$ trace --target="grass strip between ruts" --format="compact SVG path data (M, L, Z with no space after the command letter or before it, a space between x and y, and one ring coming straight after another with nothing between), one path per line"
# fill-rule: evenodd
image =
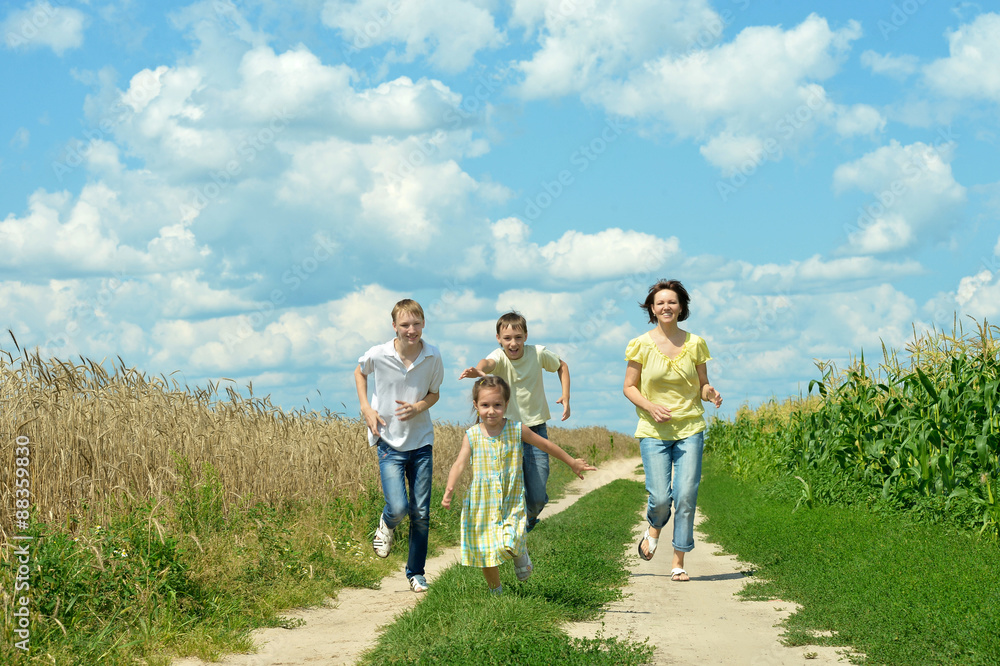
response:
M866 655L868 664L1000 664L1000 548L987 540L938 525L918 524L902 516L876 515L859 508L819 507L794 511L793 503L775 500L763 488L736 481L707 459L698 502L708 519L700 526L710 539L755 566L758 580L746 586L742 595L760 599L780 599L799 603L804 607L786 622L788 643L847 645ZM815 637L820 631L835 632L832 638Z
M511 563L500 567L504 593L499 598L489 593L480 569L456 565L447 569L432 584L426 596L414 608L398 617L379 638L377 645L365 655L363 663L372 664L610 664L646 664L652 654L652 645L613 638L570 639L560 627L562 623L595 617L603 605L620 598L629 574L625 557L625 544L631 540L637 507L646 499L643 484L630 480L617 480L581 498L565 511L542 521L528 536L528 545L535 569L529 581L517 582Z

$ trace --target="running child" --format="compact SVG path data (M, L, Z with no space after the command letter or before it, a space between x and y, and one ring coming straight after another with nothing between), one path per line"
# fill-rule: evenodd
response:
M526 345L528 334L526 319L520 314L513 311L501 315L496 324L496 337L500 346L475 366L465 369L458 378L483 377L489 374L503 377L514 394L507 411L510 418L521 423L543 438L547 438L547 421L551 418L544 391L543 371L556 372L561 383L561 396L556 402L563 407L561 421L567 420L570 415L570 377L567 364L554 352L541 345ZM538 523L540 514L548 500L546 486L549 473L549 457L544 451L532 446L526 438L523 443L523 469L528 532Z
M522 465L522 441L549 453L569 465L578 477L583 478L582 471L596 470L583 459L574 459L559 446L543 438L520 423L504 417L510 397L510 387L501 377L487 376L476 380L473 389L473 404L478 420L465 433L459 453L450 471L442 506L450 508L454 487L471 461L473 476L463 505L461 527L461 561L463 565L481 567L490 591L497 594L502 592L498 566L506 560L513 560L517 579L524 582L534 569L526 548L526 521Z
M406 574L413 592L426 592L425 564L428 545L429 519L433 464L432 451L434 436L433 426L428 410L439 400L439 389L443 379L443 362L438 348L422 340L425 313L416 301L405 299L396 303L392 311L392 325L396 335L394 339L371 348L361 357L354 373L361 412L367 426L370 446L376 446L385 503L373 541L373 550L381 558L388 557L394 542L394 530L408 514L410 519L409 546ZM375 378L375 392L369 404L368 376Z

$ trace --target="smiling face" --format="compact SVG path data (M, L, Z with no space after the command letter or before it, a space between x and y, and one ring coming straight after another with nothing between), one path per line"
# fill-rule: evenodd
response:
M479 418L480 422L490 428L499 427L503 422L506 405L503 397L503 393L500 387L482 387L479 392L474 405Z
M409 346L419 343L421 338L424 325L424 319L415 313L405 312L401 312L393 323L393 328L400 343Z
M652 312L656 319L659 324L671 323L676 324L679 320L682 308L678 295L672 289L664 289L657 292L654 296L652 306Z
M519 328L515 328L511 326L506 326L501 329L497 336L498 342L508 358L512 360L520 359L523 355L527 337L526 333Z

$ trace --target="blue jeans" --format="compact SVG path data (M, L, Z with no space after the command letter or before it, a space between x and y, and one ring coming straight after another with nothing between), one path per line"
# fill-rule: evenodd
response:
M640 442L640 450L643 463L648 494L647 519L651 527L661 528L670 520L672 503L675 513L674 518L673 549L689 553L694 547L693 527L698 488L700 483L704 437L704 431L680 440L661 440L653 438L643 438Z
M408 579L415 575L423 575L428 547L429 521L433 464L431 444L415 450L401 452L394 449L379 438L377 445L381 481L386 503L381 515L387 527L395 529L408 514L410 519L409 534L409 551L406 569L406 575ZM409 488L409 498L407 494L407 484Z
M546 486L549 473L549 454L527 443L523 443L523 463L522 467L525 491L525 505L527 517L527 530L529 531L537 524L539 515L548 501ZM530 427L533 432L548 440L546 422Z

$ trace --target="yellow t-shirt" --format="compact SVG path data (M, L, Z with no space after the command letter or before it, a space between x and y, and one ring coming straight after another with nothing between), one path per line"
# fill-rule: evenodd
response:
M672 359L661 352L647 332L629 342L626 351L626 360L639 363L642 367L639 386L640 393L651 402L667 407L671 412L671 418L663 423L657 423L647 411L636 407L639 420L635 437L640 438L650 437L664 440L679 440L705 430L704 409L700 395L700 383L696 367L711 359L706 342L699 336L687 332L685 341L677 357Z
M557 372L560 366L560 357L554 352L541 345L525 345L521 358L512 361L502 349L497 349L488 355L487 359L495 361L496 365L490 374L502 377L511 388L511 399L507 407L506 416L509 420L520 421L526 426L534 426L545 422L551 418L544 391L542 371Z

